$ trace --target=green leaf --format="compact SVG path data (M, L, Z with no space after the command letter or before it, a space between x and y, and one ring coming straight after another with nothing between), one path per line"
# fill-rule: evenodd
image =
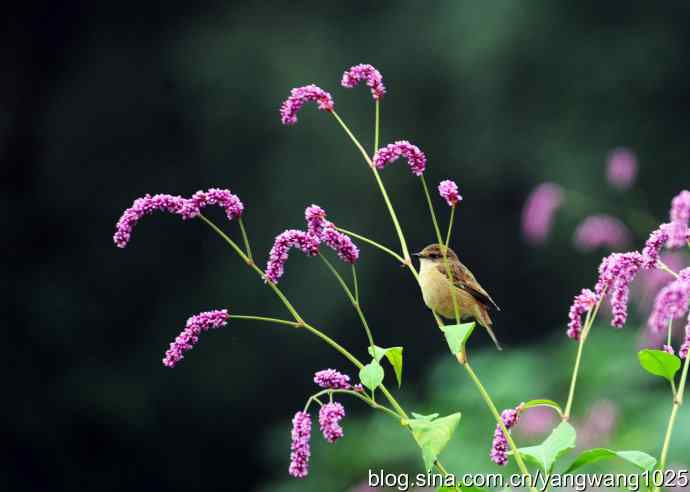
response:
M450 440L461 418L461 413L455 413L448 416L440 418L430 421L426 418L420 419L418 418L408 421L414 437L422 451L422 455L427 472L432 468L438 456Z
M563 412L560 406L557 402L551 400L545 399L534 399L536 400L531 400L522 404L523 410L527 410L528 409L538 407L548 407L554 409L558 414L562 416Z
M413 419L421 420L425 420L430 422L432 421L440 415L437 413L435 413L427 415L419 414L411 411L411 415L415 418Z
M403 346L384 348L373 345L373 347L369 347L368 350L369 354L379 363L385 355L394 370L399 388L402 382L403 360Z
M681 362L678 357L662 350L644 349L638 353L640 363L645 370L652 374L666 379L673 383L675 375L681 366Z
M566 453L575 448L576 438L576 431L568 422L561 422L552 432L540 445L518 449L519 453L527 460L538 466L547 473L550 473L556 460Z
M474 322L460 324L446 325L441 328L444 334L448 345L452 354L454 355L462 351L467 340L473 331L476 325L477 324Z
M359 372L359 377L362 384L367 388L373 391L381 384L384 378L384 371L380 364L374 359L368 364L362 367Z
M585 451L579 455L564 473L570 473L584 466L598 461L617 457L630 463L644 471L651 471L655 468L657 461L655 458L641 451L614 451L609 449L598 448Z

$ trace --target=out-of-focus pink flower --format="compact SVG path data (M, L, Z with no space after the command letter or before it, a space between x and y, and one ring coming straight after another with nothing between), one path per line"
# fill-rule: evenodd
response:
M628 228L618 219L609 215L597 215L589 216L577 226L574 235L574 242L576 247L582 251L591 251L597 248L604 247L610 249L614 249L622 247L629 243L631 239L631 234Z
M686 268L679 273L679 278L671 282L660 290L656 298L654 306L648 321L649 327L658 332L662 332L666 330L670 321L684 317L688 311L688 303L690 300L690 268Z
M298 122L297 114L304 104L308 102L316 102L319 110L332 111L334 107L334 103L331 94L313 84L292 89L289 98L282 103L280 110L281 120L284 125L294 125Z
M665 344L662 346L662 350L672 355L676 355L675 354L674 348L670 345Z
M576 425L578 437L578 446L582 449L586 449L605 444L608 439L615 428L619 413L618 407L614 402L607 400L600 400L593 404L586 419L580 425Z
M672 280L672 276L668 273L655 268L655 269L646 270L639 273L632 287L632 292L640 306L641 310L646 312L650 308L657 293L665 284ZM687 255L683 252L666 252L661 255L661 261L674 271L679 271L685 266L689 264Z
M527 410L522 413L519 423L515 426L515 431L527 436L536 436L544 434L552 430L555 426L558 419L553 410L545 407L535 407Z
M522 213L522 229L525 239L532 244L540 244L544 242L548 236L552 226L554 215L563 202L563 193L561 188L557 184L547 182L541 184L533 190L526 200Z
M635 154L627 148L616 148L609 154L607 166L607 177L610 184L615 187L622 190L628 188L634 184L637 174L637 162Z
M687 226L690 219L690 191L684 189L672 200L671 209L669 214L671 222L667 229L669 236L667 244L667 248L677 248L686 246L690 241L690 228Z
M352 67L348 70L344 72L341 82L341 85L346 88L352 88L362 81L366 81L367 86L371 89L372 97L376 100L382 98L386 91L381 73L371 65L367 64L360 64Z

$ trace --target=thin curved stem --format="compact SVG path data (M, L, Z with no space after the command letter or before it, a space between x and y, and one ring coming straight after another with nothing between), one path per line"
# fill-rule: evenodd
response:
M299 327L301 325L297 322L293 321L274 318L261 316L245 315L238 315L230 314L228 317L231 319L260 321L286 325L295 327Z
M358 304L359 302L359 291L358 280L356 272L356 268L353 262L352 267L353 284L355 292L355 298L357 302Z
M241 232L247 255L250 260L253 260L253 257L248 237L245 227L244 223L241 217L239 217L238 220L240 227Z
M690 356L686 357L686 358L677 392L675 394L672 409L667 428L660 456L658 468L659 470L664 471L667 463L670 444L673 432L679 409L682 405L684 397L684 392L687 380L688 372L690 365ZM660 490L660 486L656 486L654 490L656 492Z
M585 326L581 334L572 376L568 399L566 405L563 420L567 421L570 417L575 394L575 390L585 343L598 313L600 307L607 293L604 291L601 296L594 309L588 312L585 322Z
M406 241L393 206L387 193L384 185L376 168L373 163L372 159L368 156L364 148L348 127L335 111L329 111L331 113L362 154L365 160L369 165L372 170L389 212L399 239L403 255L406 263L411 261Z
M372 333L359 303L349 287L337 270L327 258L323 254L319 253L319 255L328 268L337 279L358 314L367 336L369 343L373 351L374 341Z
M309 402L316 399L321 396L325 395L340 394L344 394L356 397L363 401L372 408L383 411L385 413L400 422L400 417L397 413L385 406L377 403L364 394L353 390L341 389L325 389L316 393L309 398L304 409L305 413L308 410Z
M454 205L452 206L451 207L451 211L448 228L447 231L445 243L446 249L449 245L455 216L455 212L456 206Z
M659 269L668 273L675 277L675 278L679 278L679 275L659 259L656 264Z
M389 248L365 236L356 233L338 226L335 226L337 230L355 238L367 243L384 252L392 256L398 261L403 264L405 264L404 259L399 255Z
M437 239L438 244L443 244L443 241L439 226L431 198L426 181L424 175L421 175L420 177L428 207L430 213Z
M488 407L502 431L512 451L518 467L523 475L531 478L529 472L516 444L506 426L490 396L485 388L471 367L468 361L466 361L462 364L467 371L470 377L475 384ZM536 487L535 489L530 482L530 489L536 492Z
M380 124L380 99L376 99L375 104L375 116L374 145L373 154L377 151L379 146Z

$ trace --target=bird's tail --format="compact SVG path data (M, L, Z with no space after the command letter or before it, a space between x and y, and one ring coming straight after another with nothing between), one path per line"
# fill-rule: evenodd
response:
M503 350L492 328L493 324L491 319L486 308L482 307L479 307L478 312L479 316L477 318L479 324L483 326L487 331L492 340L499 351Z

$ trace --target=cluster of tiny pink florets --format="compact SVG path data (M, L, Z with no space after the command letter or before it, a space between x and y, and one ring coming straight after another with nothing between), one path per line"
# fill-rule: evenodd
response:
M371 90L372 96L376 101L382 98L386 91L381 73L371 65L367 64L358 64L345 71L342 78L341 83L342 86L348 88L353 88L360 82L365 81L367 85Z
M493 462L504 467L508 462L507 451L508 447L508 443L501 426L497 424L495 429L494 436L490 453L490 457ZM517 422L519 418L519 406L518 409L509 409L502 411L501 418L507 430L510 430Z
M314 256L318 254L320 245L324 244L335 251L340 259L348 263L355 263L359 256L359 250L348 236L338 231L332 223L326 219L326 213L320 206L312 205L305 210L305 218L307 222L307 231L294 230L287 230L277 236L270 252L265 274L267 280L276 284L284 272L284 266L288 258L289 249L296 247L309 256Z
M334 103L331 94L313 84L301 87L291 89L290 97L284 101L280 108L281 120L284 125L295 125L297 122L297 114L304 104L308 102L316 102L319 110L332 111L334 107Z
M373 161L374 166L378 169L382 169L399 158L404 157L406 158L413 174L420 177L424 172L426 167L426 156L417 146L405 140L402 140L389 144L385 147L378 149L374 156Z
M229 318L228 311L226 309L203 312L189 318L184 329L169 346L171 347L167 350L163 359L163 364L168 367L172 368L184 358L184 353L192 349L199 339L199 335L204 332L214 328L218 328L226 325Z
M452 207L458 204L463 198L459 193L457 184L451 180L445 180L440 182L438 189L439 194L442 198L446 200L447 204Z

